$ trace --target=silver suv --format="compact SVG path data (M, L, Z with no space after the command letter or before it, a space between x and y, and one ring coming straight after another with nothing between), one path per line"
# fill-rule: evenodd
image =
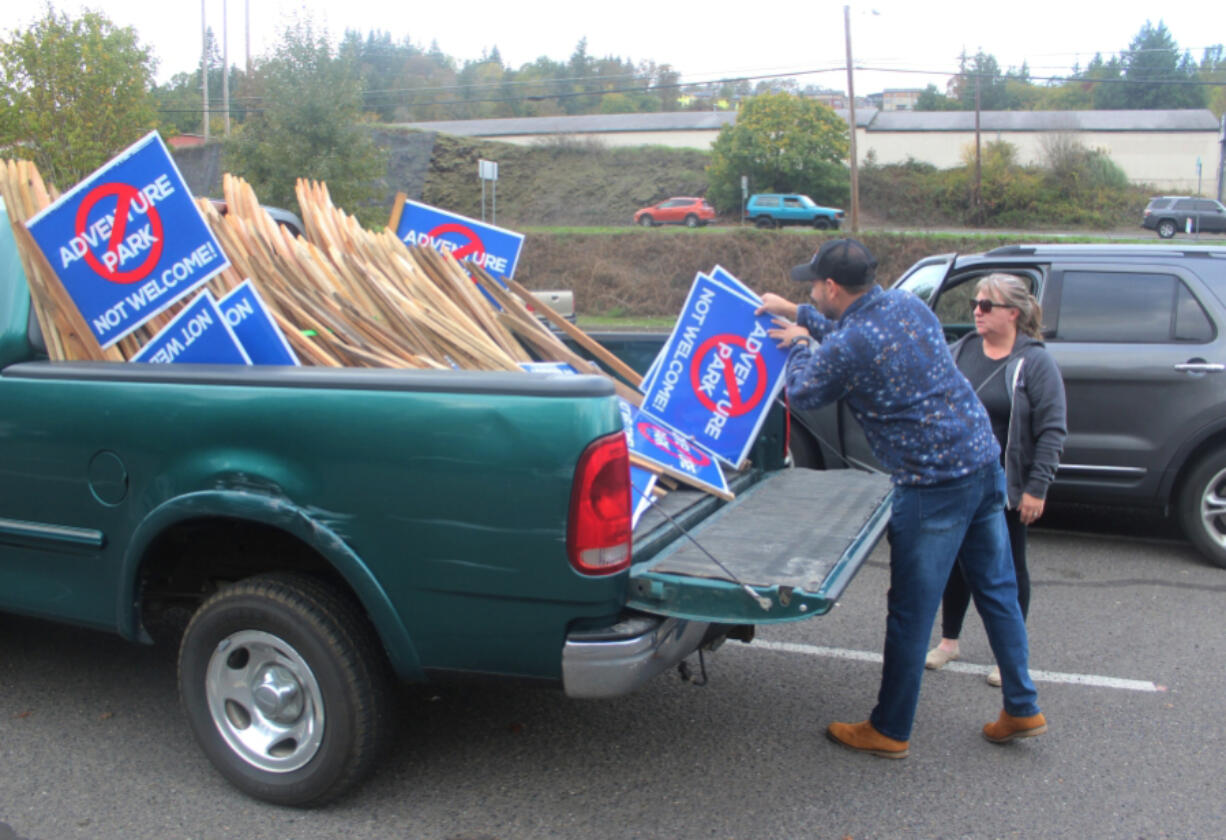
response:
M1038 245L1005 247L982 254L932 256L913 265L895 285L918 295L932 307L951 341L973 329L970 303L978 277L999 270L1028 279L1043 308L1045 343L1062 372L1067 394L1069 435L1050 498L1055 501L1163 510L1174 513L1188 538L1215 564L1226 567L1226 248L1204 246ZM863 434L846 407L841 405L798 414L793 427L793 454L801 465L839 467L850 461L874 463Z
M1142 227L1156 231L1161 238L1170 239L1177 233L1226 232L1226 207L1216 200L1197 197L1179 196L1162 196L1151 199L1144 211Z

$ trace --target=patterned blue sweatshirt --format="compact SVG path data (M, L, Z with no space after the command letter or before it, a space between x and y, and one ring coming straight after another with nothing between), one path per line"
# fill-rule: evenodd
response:
M908 292L873 287L847 308L838 322L832 322L810 305L799 306L798 320L820 344L799 342L788 356L786 391L793 407L812 409L843 399L862 426L872 451L898 485L929 485L963 476L1001 457L985 408L952 360L938 319L920 299Z

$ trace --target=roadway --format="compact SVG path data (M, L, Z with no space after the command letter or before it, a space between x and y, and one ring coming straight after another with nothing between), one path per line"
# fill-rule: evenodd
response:
M178 708L173 657L98 633L0 616L0 840L228 838L436 838L440 840L512 840L516 838L1073 838L1221 838L1226 802L1220 794L1226 734L1219 721L1226 689L1226 640L1221 623L1226 571L1207 564L1163 522L1069 509L1052 511L1048 527L1032 532L1031 662L1051 731L1040 738L1003 747L984 742L978 730L1000 710L999 693L983 681L990 657L978 617L968 618L961 661L926 677L909 759L891 762L850 753L824 740L822 727L832 719L861 720L875 700L884 623L888 555L881 545L831 615L761 631L755 644L730 643L707 660L709 684L699 688L666 674L630 698L594 702L572 701L547 688L500 684L405 689L401 695L402 726L389 759L361 790L326 809L304 812L261 804L232 791L198 752Z

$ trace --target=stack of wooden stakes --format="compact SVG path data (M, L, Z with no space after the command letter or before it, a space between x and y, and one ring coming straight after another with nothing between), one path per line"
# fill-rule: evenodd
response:
M620 397L640 406L640 375L513 280L506 289L480 266L425 247L407 245L394 234L394 224L381 231L367 230L352 216L335 207L323 183L299 179L296 190L306 235L298 238L270 218L245 180L226 174L223 183L225 212L204 198L196 202L232 265L208 283L215 297L221 298L249 278L303 364L323 366L521 371L520 363L535 360L567 362L578 371L608 375ZM4 161L0 184L31 291L31 298L51 359L128 360L173 319L186 300L168 308L110 348L102 349L24 224L59 195L44 184L35 166L27 161ZM570 348L525 305L526 301L612 373L605 373ZM632 455L632 461L660 475L658 466ZM688 484L686 475L663 471Z

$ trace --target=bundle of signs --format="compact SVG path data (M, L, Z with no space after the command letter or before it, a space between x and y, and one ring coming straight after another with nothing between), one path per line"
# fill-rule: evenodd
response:
M321 366L522 371L533 361L562 362L582 373L607 376L620 398L637 407L642 404L641 375L512 279L498 280L479 265L427 247L406 244L389 228L373 232L333 204L325 184L299 178L295 189L306 233L299 237L273 220L247 182L228 173L223 177L224 214L209 199L194 200L231 264L205 286L219 300L249 279L301 364ZM187 304L187 298L176 302L109 347L102 347L28 230L26 222L56 201L59 192L45 184L34 163L6 159L0 172L0 187L50 360L131 361ZM632 457L635 463L659 475L657 465ZM560 331L587 354L586 358L561 340ZM552 329L531 311L547 317Z

